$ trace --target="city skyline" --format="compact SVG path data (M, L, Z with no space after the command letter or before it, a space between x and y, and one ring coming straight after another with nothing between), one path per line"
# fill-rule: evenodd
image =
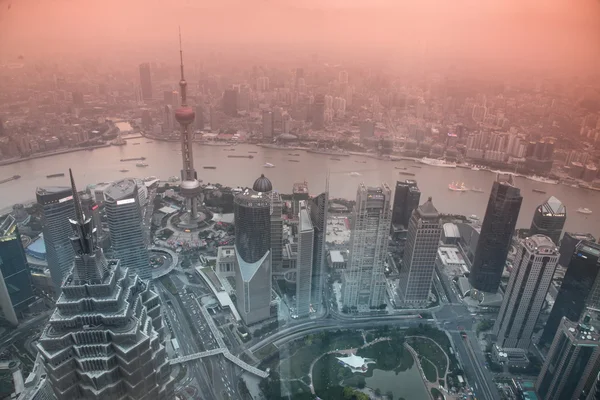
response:
M508 0L304 1L225 0L215 3L165 0L92 3L0 1L0 242L0 396L21 400L104 399L272 400L297 399L594 400L600 392L600 153L600 2L593 0Z

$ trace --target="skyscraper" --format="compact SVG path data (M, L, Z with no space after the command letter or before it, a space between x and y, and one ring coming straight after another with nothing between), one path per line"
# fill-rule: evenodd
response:
M118 259L107 260L95 241L93 222L83 214L77 196L76 188L72 182L76 216L70 220L73 235L70 239L76 255L71 269L64 281L61 295L56 303L56 307L37 344L38 350L42 357L51 386L57 399L168 399L173 398L173 380L170 376L170 366L164 345L164 332L159 296L149 289L149 284L123 267Z
M150 100L153 98L152 89L151 77L150 68L150 63L143 63L139 65L140 77L140 83L142 94L143 100Z
M70 232L69 219L74 218L73 195L70 187L45 187L43 188L37 188L36 193L37 202L42 208L42 222L44 241L46 249L46 256L51 276L57 293L59 292L63 279L69 271L71 267L74 255L73 249L69 239Z
M226 89L223 94L223 112L227 115L233 117L237 117L238 113L237 114L238 91L234 89Z
M600 400L600 373L597 374L594 384L590 390L589 394L586 398L586 400Z
M599 276L600 266L599 258L600 254L600 245L592 242L585 241L578 244L573 253L552 309L539 342L543 345L550 343L554 337L563 316L572 321L578 321L590 298L594 286L600 284ZM596 308L600 308L600 304L589 304L589 306Z
M325 103L324 94L319 94L315 96L314 103L312 109L312 130L322 130L324 127L324 121Z
M560 255L559 260L559 265L565 268L568 267L576 247L581 241L596 242L595 237L589 233L581 233L565 232L560 242L560 246L559 251Z
M281 195L275 191L271 191L271 253L272 265L274 269L280 268L282 263L283 235L282 202Z
M236 265L236 298L238 311L246 324L257 323L270 317L271 287L271 198L269 193L256 191L247 189L235 197L234 202Z
M342 301L345 306L362 311L367 311L372 308L385 304L386 282L384 272L384 263L387 253L388 240L391 218L391 190L388 185L384 184L380 187L368 187L361 183L357 191L357 197L352 219L352 231L350 241L350 256L347 269L342 276Z
M404 182L400 181L397 181L394 195L392 214L392 225L397 228L401 225L405 228L407 228L413 211L419 206L420 197L421 193L415 180L405 180Z
M421 306L427 306L435 267L435 262L442 233L442 227L437 209L433 206L431 196L427 201L416 209L412 214L408 228L407 238L402 265L400 272L398 292L401 302L406 305Z
M322 306L322 295L325 285L326 271L325 273L326 263L326 236L329 189L329 182L327 179L326 187L326 191L311 199L309 205L311 221L314 228L313 265L312 288L312 300L313 308L319 310Z
M535 383L535 389L542 400L578 400L584 395L591 392L596 383L596 378L598 374L598 363L600 359L600 335L596 326L571 321L566 318L562 318L558 326L558 330L554 337L545 361Z
M512 175L506 175L498 174L492 188L481 230L474 259L470 273L469 280L474 289L485 292L495 293L499 286L502 274L523 198L518 187L514 186Z
M110 239L114 257L119 259L122 266L132 274L136 273L142 280L152 280L152 275L149 257L143 231L141 209L136 182L132 179L124 179L112 183L105 191L105 208L110 234Z
M310 313L313 266L314 254L313 255L314 239L314 228L312 224L306 201L301 201L300 206L298 232L298 242L296 276L296 313L299 317L306 316Z
M264 139L271 139L273 138L274 130L274 123L273 112L264 110L262 114L263 138Z
M529 235L534 235L539 234L547 236L557 245L559 242L566 219L566 208L556 197L552 196L547 200L536 208L530 229Z
M204 116L204 110L202 105L197 103L196 107L195 116L195 125L196 129L200 130L204 130L205 128L205 124L206 122Z
M497 336L497 343L499 347L528 349L531 343L531 338L555 271L559 256L558 249L554 243L549 237L542 235L535 235L520 241L507 288L500 310L493 329L493 334Z
M20 317L34 299L29 268L15 219L9 215L0 220L0 308L5 319L16 326Z

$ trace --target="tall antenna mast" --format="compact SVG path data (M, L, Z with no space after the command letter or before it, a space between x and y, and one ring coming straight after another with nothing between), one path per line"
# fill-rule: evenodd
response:
M181 79L179 84L181 89L181 98L182 100L181 105L183 106L187 106L186 101L187 97L186 90L187 82L185 81L184 74L183 56L182 45L182 41L181 30L179 26L179 36L180 58L180 69Z
M76 215L77 221L83 224L85 222L83 213L77 189L75 185L74 178L72 172L73 171L69 168L70 179L72 191L73 200L75 208Z

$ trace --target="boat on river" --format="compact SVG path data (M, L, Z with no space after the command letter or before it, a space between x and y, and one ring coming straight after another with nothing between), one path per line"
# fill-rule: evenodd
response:
M428 165L437 167L452 168L456 168L456 164L445 161L446 160L427 158L429 157L424 157L418 161L420 162L420 163Z
M275 166L276 165L267 162L267 163L264 164L263 167L268 168L274 168Z
M63 177L66 175L63 173L54 173L56 174L52 174L45 176L48 178Z
M452 182L452 183L448 185L449 190L457 192L465 192L470 190L465 186L465 184L464 183Z
M578 213L585 214L587 215L592 214L592 210L591 210L588 208L582 207L584 208L578 208L577 211Z

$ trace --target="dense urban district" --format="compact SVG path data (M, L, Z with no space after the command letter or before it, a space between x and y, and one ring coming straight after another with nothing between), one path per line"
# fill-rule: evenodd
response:
M161 62L141 63L135 74L83 64L64 67L21 61L0 66L0 164L7 165L69 152L155 141L180 142L181 176L125 178L109 182L82 182L86 190L78 190L72 171L49 171L49 185L31 189L36 201L16 204L0 220L0 398L36 399L407 399L549 399L600 399L600 246L590 232L564 232L568 211L560 199L550 195L536 209L529 229L515 229L524 195L515 177L600 191L600 94L584 79L499 75L484 81L453 69L402 76L327 63L316 58L301 67L240 67L223 76L216 67L199 65L186 77L182 57L178 68ZM407 178L375 187L356 182L355 199L330 198L328 176L323 193L312 193L306 181L274 189L268 173L276 165L266 162L263 174L236 187L204 182L195 167L194 146L222 146L230 158L253 158L264 147L286 151L292 164L302 151L321 154L333 161L359 155L394 161L390 166ZM494 171L495 175L483 218L445 213L443 200L422 195L414 171L424 166ZM484 191L452 182L449 192ZM240 143L255 144L256 151L236 151ZM143 157L121 161L135 161L139 172L147 165ZM20 175L2 177L1 185L20 179ZM569 212L590 215L594 210L583 207ZM92 169L93 165L72 165L73 171Z

